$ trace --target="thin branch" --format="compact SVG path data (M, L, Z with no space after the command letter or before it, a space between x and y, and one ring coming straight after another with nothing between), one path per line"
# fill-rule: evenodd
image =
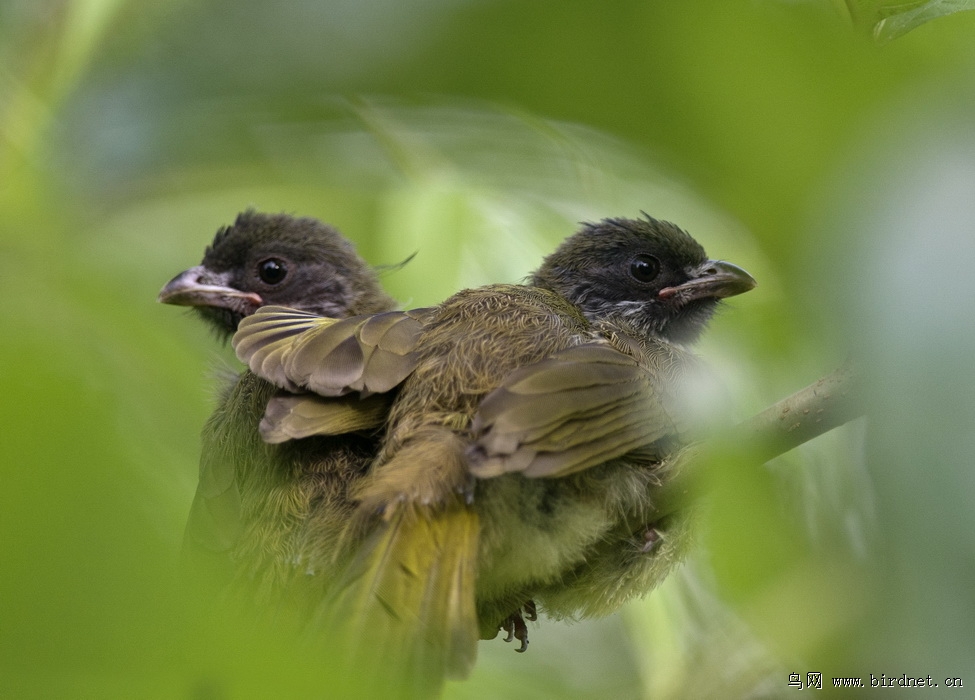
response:
M863 403L857 375L851 367L843 366L794 394L780 401L739 425L734 432L748 443L750 453L757 463L763 463L864 414Z
M657 496L658 512L662 517L677 511L695 496L695 483L704 479L715 461L758 466L824 433L864 415L865 410L858 374L847 364L729 430L711 438L689 451L675 468L673 476L665 482Z

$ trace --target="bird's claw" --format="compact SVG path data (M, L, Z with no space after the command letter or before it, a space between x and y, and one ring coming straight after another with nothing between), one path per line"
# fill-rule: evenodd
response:
M526 652L528 645L528 629L525 620L532 621L537 621L537 609L534 601L528 600L519 611L512 614L501 623L500 629L508 633L504 641L509 643L513 640L517 639L520 643L520 647L515 650L520 653Z
M648 553L664 538L660 531L653 527L648 526L644 531L642 535L643 542L640 545L640 553Z
M468 475L466 479L457 489L458 493L462 496L467 506L473 505L476 480L473 475Z

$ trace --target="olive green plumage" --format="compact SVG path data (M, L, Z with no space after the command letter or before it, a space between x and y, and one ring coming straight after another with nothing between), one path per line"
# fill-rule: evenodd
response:
M351 558L316 618L338 637L337 650L375 682L376 689L433 692L443 676L463 676L474 662L477 637L494 637L502 627L527 644L524 621L537 607L553 618L603 615L656 584L681 556L686 538L685 518L656 519L652 496L688 440L690 423L681 399L697 361L684 347L698 337L720 298L748 291L755 280L729 263L708 260L701 246L676 226L648 218L639 220L613 219L585 226L546 259L528 286L496 285L460 292L435 308L339 322L297 318L285 309L266 309L243 321L233 341L239 356L256 372L291 391L311 390L341 399L396 387L379 452L366 473L349 488L358 509L343 529L344 552ZM395 340L365 332L373 323L396 332ZM342 431L323 420L317 430L321 435ZM293 402L330 400L319 396L297 395ZM274 430L286 430L288 421L278 416Z

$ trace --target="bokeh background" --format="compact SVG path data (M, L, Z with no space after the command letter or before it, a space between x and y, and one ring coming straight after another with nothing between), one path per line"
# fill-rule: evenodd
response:
M652 595L606 620L538 626L525 656L497 640L484 644L472 679L448 685L447 698L776 697L789 692L788 673L846 676L957 678L975 687L975 129L975 14L971 2L836 1L528 2L509 0L333 0L274 4L249 0L1 0L0 17L0 696L14 698L158 698L329 697L329 684L314 660L268 630L233 629L202 639L185 620L175 580L179 543L196 478L200 428L212 405L216 376L237 363L187 312L154 303L157 290L175 273L197 263L214 232L245 208L317 216L340 227L377 266L417 257L383 280L404 306L431 304L464 286L520 280L582 220L646 212L681 223L716 257L734 260L760 280L757 290L728 303L700 348L726 384L739 418L757 411L854 357L866 373L870 415L760 469L716 469L696 556Z

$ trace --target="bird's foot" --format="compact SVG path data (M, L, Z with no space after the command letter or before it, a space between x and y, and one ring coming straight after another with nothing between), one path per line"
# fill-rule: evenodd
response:
M664 538L660 531L653 527L648 526L642 534L642 542L639 542L639 551L642 553L648 553L653 550L658 543Z
M464 500L467 505L473 504L476 481L475 477L469 473L463 483L459 485L457 490Z
M525 652L528 646L528 629L525 621L537 621L537 611L534 601L528 600L521 609L511 615L501 623L500 629L507 632L507 636L504 641L509 642L516 639L520 642L520 646L516 651L520 653Z

